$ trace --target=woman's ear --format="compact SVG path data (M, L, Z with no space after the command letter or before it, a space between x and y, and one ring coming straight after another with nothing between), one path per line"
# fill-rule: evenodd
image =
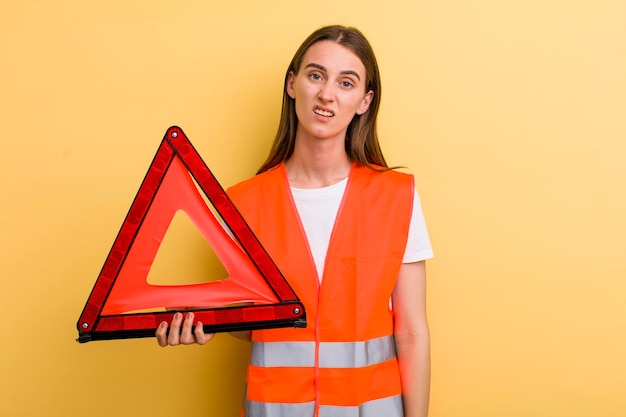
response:
M362 115L367 112L368 109L374 96L374 92L373 90L369 90L366 94L356 113L358 115Z
M295 78L293 71L290 71L288 75L285 87L287 94L293 99L295 99L295 90L294 86Z

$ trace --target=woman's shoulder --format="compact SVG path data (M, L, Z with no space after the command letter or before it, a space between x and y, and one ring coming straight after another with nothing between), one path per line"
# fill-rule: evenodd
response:
M394 183L406 183L413 184L413 175L409 173L399 171L398 168L388 168L376 165L367 166L361 165L356 168L360 176L368 178L375 181Z
M276 176L281 174L280 173L279 165L242 181L228 188L227 193L232 196L248 194L261 191L264 185L272 181L275 181Z

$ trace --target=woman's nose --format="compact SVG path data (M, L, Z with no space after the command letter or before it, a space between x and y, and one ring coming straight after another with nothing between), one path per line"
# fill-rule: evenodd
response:
M326 82L325 82L321 85L318 97L324 101L332 101L334 97L334 92L332 84L330 84Z

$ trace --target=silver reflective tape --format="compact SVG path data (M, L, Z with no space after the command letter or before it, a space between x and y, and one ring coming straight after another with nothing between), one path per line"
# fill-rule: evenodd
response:
M301 403L271 403L259 402L247 400L244 405L245 413L245 417L314 417L315 402Z
M320 368L355 368L373 365L396 358L395 344L393 336L385 336L378 338L360 342L325 342L320 344Z
M359 406L320 406L319 417L404 417L402 398L400 395L374 400L364 403Z
M366 341L352 342L320 342L319 368L358 368L373 365L394 359L396 355L395 344L393 336L386 336ZM260 367L315 367L315 342L252 342L251 364Z
M252 347L250 363L255 366L264 367L314 367L315 363L315 342L253 342Z

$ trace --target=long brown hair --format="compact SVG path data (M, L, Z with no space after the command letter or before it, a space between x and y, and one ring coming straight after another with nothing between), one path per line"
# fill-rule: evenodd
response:
M287 94L286 87L290 73L298 74L305 54L311 46L321 41L333 41L349 49L358 56L365 68L366 76L365 91L374 91L373 98L367 111L362 115L355 115L347 129L345 143L345 149L351 161L371 168L375 165L386 168L388 167L379 144L376 125L381 96L381 80L377 62L371 45L362 33L356 28L334 25L320 28L314 32L304 41L295 54L286 72L279 127L275 139L268 157L258 171L260 173L272 168L289 159L293 153L295 144L297 124L297 117L295 109L295 100Z

